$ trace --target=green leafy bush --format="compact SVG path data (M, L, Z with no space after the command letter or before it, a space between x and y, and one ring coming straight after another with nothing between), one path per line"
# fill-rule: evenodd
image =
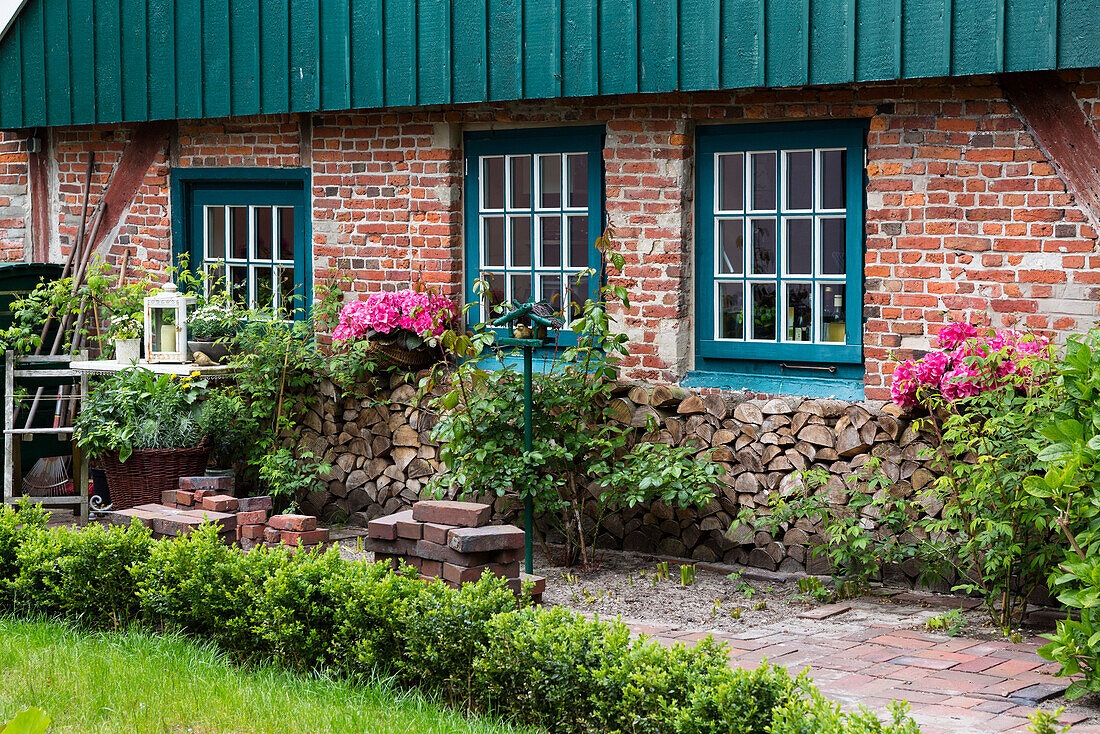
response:
M383 673L461 706L564 734L785 734L819 732L912 734L917 728L900 712L886 725L870 714L843 716L817 695L805 676L792 681L783 668L764 666L753 672L729 669L725 647L707 639L693 647L664 647L644 638L632 640L624 625L587 620L560 609L522 608L501 579L488 575L459 589L421 581L413 568L395 572L384 565L343 560L335 548L323 553L271 549L244 553L222 544L215 527L207 526L187 537L153 541L141 527L46 531L39 509L0 507L0 588L12 588L16 612L53 615L101 630L137 623L187 632L212 640L239 659L254 662L272 661L301 670L338 672L357 680Z
M714 496L724 470L701 446L676 447L639 439L636 427L609 419L607 411L617 377L617 366L625 351L626 335L617 331L611 304L618 302L630 308L623 287L604 286L596 299L572 305L573 317L560 332L547 368L532 376L532 451L524 450L524 376L517 370L497 369L497 333L488 319L468 333L445 331L441 341L454 366L451 389L432 404L441 417L432 434L441 443L440 458L450 472L434 477L431 488L441 496L456 488L461 494L531 497L536 511L564 540L567 562L588 565L603 517L609 510L662 500L674 507L705 506ZM486 280L474 284L479 297L489 291ZM610 242L603 236L597 247L606 250ZM622 256L614 252L609 256L621 266ZM656 419L651 419L648 432L657 432ZM581 277L595 277L594 270Z
M170 542L156 542L147 560L134 566L131 571L137 586L137 594L143 619L157 626L182 630L213 641L225 649L248 656L258 653L255 648L256 638L252 631L254 604L264 579L278 562L278 558L269 553L242 554L221 542L217 527L210 525Z
M24 543L40 535L47 522L49 514L41 505L24 500L16 507L0 506L0 609L12 609L14 604L14 592L13 585L19 573L20 565L18 554Z
M12 588L16 609L26 613L73 618L94 629L117 629L130 623L137 615L139 605L136 586L130 574L130 567L146 559L152 549L152 541L147 531L139 526L124 529L93 525L82 531L64 527L49 531L41 529L25 534L17 552L18 575L13 579Z

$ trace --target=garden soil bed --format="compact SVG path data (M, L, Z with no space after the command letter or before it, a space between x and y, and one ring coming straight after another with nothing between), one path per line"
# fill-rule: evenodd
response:
M839 625L885 625L901 629L926 630L928 620L959 609L962 636L983 639L1000 639L1000 633L989 626L985 614L976 600L953 595L913 591L898 587L873 587L868 594L852 600L815 599L800 589L797 579L757 569L697 563L694 582L684 586L677 562L657 555L605 550L589 570L552 565L541 551L536 550L535 573L547 577L543 603L606 619L621 618L625 623L728 633L737 633L775 625L825 629ZM340 544L344 557L366 559L371 554L356 552L353 538ZM1025 637L1053 628L1053 622L1046 618L1022 631ZM838 615L827 613L845 607Z

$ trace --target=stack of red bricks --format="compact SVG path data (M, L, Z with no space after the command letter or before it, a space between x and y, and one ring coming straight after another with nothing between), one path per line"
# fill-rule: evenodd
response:
M419 501L410 509L369 521L365 549L374 552L376 561L388 561L396 568L402 563L417 568L423 577L440 579L454 587L477 580L487 571L505 578L509 587L518 595L526 581L533 584L530 594L538 602L545 588L545 578L521 573L525 531L512 525L489 525L492 509L489 504L449 501Z
M319 548L330 544L328 528L319 527L315 516L303 515L270 515L274 505L270 496L246 497L238 498L232 495L232 479L223 477L186 477L180 479L179 489L162 492L162 504L146 504L130 509L107 513L105 518L109 523L128 526L135 518L153 532L154 537L174 537L188 534L207 521L220 527L220 534L227 544L237 543L245 550L266 545L285 545L303 549Z

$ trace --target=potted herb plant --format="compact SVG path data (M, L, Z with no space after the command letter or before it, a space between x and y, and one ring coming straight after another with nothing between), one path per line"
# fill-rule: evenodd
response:
M234 341L242 326L243 314L236 305L228 301L209 301L190 313L188 319L188 350L193 359L197 359L194 355L201 353L215 363L225 363L234 352Z
M121 314L114 319L111 326L115 349L115 360L122 364L135 364L140 360L141 352L141 341L143 329L143 320L141 316L130 314Z
M89 392L75 426L75 440L92 460L102 460L115 509L121 509L159 501L164 490L177 488L180 477L201 475L205 470L210 449L197 417L197 404L206 387L205 381L195 380L196 373L189 377L180 378L175 375L158 375L142 367L133 367L110 376L97 383Z

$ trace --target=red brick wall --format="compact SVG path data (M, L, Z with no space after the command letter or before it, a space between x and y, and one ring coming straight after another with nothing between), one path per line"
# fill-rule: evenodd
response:
M24 239L29 233L30 213L28 193L28 156L24 137L17 133L0 131L0 261L23 261L25 257ZM29 243L26 247L26 253L30 250Z
M1001 93L993 77L948 81L866 85L859 88L799 89L604 98L598 100L468 106L444 110L326 114L180 122L171 146L147 174L144 186L111 241L112 255L128 246L137 262L155 269L167 261L169 230L168 166L308 166L312 167L313 251L317 278L334 269L355 275L355 293L399 288L418 281L457 296L462 293L462 131L479 127L605 123L606 211L627 265L609 276L631 292L631 308L620 316L632 342L627 377L676 382L693 366L693 135L695 127L709 123L817 118L869 118L864 331L867 398L885 399L895 356L904 358L929 347L935 332L948 320L1020 325L1064 335L1090 326L1098 315L1097 238L1085 215ZM101 163L93 191L93 205L124 148L128 132L89 128L55 133L61 209L56 219L62 246L71 241L87 150L95 149ZM1095 120L1100 113L1100 74L1093 70L1068 77L1075 84L1082 109ZM0 137L0 175L25 181L25 159ZM21 216L0 216L0 249L21 237Z
M442 114L408 113L316 115L312 136L313 186L313 253L316 273L337 271L354 276L353 290L358 293L399 289L418 282L458 297L462 290L461 207L460 195L462 180L461 134L444 121Z

